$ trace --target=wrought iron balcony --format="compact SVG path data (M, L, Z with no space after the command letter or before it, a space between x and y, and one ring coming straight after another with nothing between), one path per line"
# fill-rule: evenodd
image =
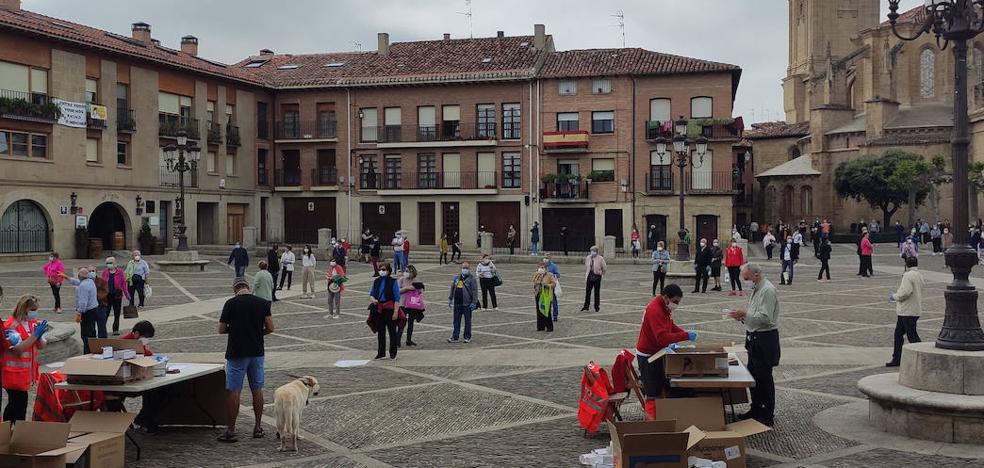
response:
M541 199L549 201L566 200L588 200L590 193L590 184L585 180L568 179L541 183L540 194Z
M363 141L375 141L379 143L413 143L471 141L493 141L498 139L498 127L496 122L488 122L477 124L468 124L457 121L448 121L435 125L410 126L406 125L385 125L374 129L370 128L363 128Z
M494 171L468 172L453 172L429 171L427 172L406 172L383 174L372 173L360 175L360 188L366 190L416 190L439 189L494 189L498 187L498 173Z
M225 141L227 146L232 146L237 147L241 145L240 132L239 126L227 125L226 130Z
M276 132L274 137L278 140L328 140L337 138L337 121L333 120L318 119L307 121L293 120L277 121L275 128Z
M188 138L192 140L198 140L200 136L198 119L180 115L160 112L159 115L159 135L163 137L176 138L180 130L184 130Z
M117 132L136 132L136 127L135 112L131 109L119 108L117 110Z
M322 167L311 169L311 185L316 186L334 186L338 184L337 169L333 166L322 166Z
M291 168L287 169L277 169L274 173L274 185L278 187L298 187L302 185L301 178L301 172L300 168Z
M61 110L46 94L38 93L29 93L10 90L0 89L0 118L46 123L55 123L61 115Z
M222 134L221 124L214 122L209 122L208 125L207 142L210 144L222 144L223 141Z
M166 164L160 164L159 170L160 178L160 186L165 187L178 187L179 185L181 175L176 171L172 171L168 169ZM198 187L198 169L197 164L190 165L190 170L184 172L184 186L193 188Z

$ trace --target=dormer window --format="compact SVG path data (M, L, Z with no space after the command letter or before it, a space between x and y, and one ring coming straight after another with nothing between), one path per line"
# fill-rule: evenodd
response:
M259 59L255 60L250 60L246 65L245 63L244 68L258 68L260 67L269 61L270 60L264 59Z
M300 65L294 64L286 64L277 67L278 70L289 70L296 69L300 67Z

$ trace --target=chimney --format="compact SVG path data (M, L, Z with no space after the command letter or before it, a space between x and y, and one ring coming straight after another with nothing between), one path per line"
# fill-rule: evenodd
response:
M274 51L273 51L269 49L261 49L258 54L262 57L270 56L274 55Z
M181 38L181 50L182 52L193 56L197 56L198 50L198 37L187 35Z
M151 43L151 27L149 24L142 22L132 23L132 38L141 42L146 43Z
M534 24L534 41L533 45L535 48L541 50L546 48L546 42L545 25L541 24Z
M450 41L451 37L451 34L449 33L444 33L443 36L443 40L446 41Z
M15 10L21 10L21 0L0 0L0 9Z
M497 32L497 38L504 38L504 31L500 31L502 30L498 31Z
M382 32L377 34L377 40L378 43L377 48L377 53L381 56L389 56L390 46L389 37L388 33Z
M151 39L151 43L156 46L160 46L161 44L160 40L156 39Z

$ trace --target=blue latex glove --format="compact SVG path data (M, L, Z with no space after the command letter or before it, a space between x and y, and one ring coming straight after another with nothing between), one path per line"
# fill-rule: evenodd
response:
M18 333L13 330L7 330L5 334L7 339L11 346L15 346L20 343L21 339Z
M45 332L48 328L48 321L43 319L36 327L33 333L32 333L34 337L40 339Z
M476 303L470 305L470 309L471 311L475 311L478 307L478 304Z
M889 302L896 302L896 297L895 293L890 293L888 297Z
M679 344L675 343L671 343L667 348L667 349L669 353L673 353L674 352L680 348Z
M688 340L692 342L695 342L697 338L697 332L695 331L688 331Z

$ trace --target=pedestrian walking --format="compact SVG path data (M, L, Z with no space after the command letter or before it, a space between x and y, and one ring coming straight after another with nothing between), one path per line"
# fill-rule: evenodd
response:
M469 262L463 262L460 274L456 274L452 280L448 298L448 304L453 314L453 326L452 335L448 339L448 343L458 343L460 335L465 343L469 343L472 338L472 312L478 308L477 282L470 270ZM464 321L464 327L463 334L458 334L461 332L462 320Z
M449 264L448 259L448 253L449 247L446 233L442 233L439 243L439 254L440 252L439 261L439 265L444 264Z
M373 277L379 277L379 265L381 258L381 251L382 249L380 239L378 235L373 235L372 243L370 247L370 261L374 272Z
M712 254L710 275L714 283L713 291L722 291L720 279L722 263L724 259L724 252L720 245L719 239L715 239L712 241L711 250Z
M402 235L402 230L400 231L396 231L390 243L393 251L393 267L394 271L402 271L404 267L403 262L403 256L404 242L405 240Z
M909 258L918 258L918 251L915 246L913 239L909 236L903 244L900 252L900 256L902 260L904 268L907 268L908 263L907 260Z
M607 264L605 258L599 254L599 250L598 246L594 245L590 247L590 251L584 262L586 273L585 299L581 312L587 312L592 295L592 290L594 293L594 312L600 312L600 293L602 278L607 272Z
M531 255L538 255L539 251L540 234L540 230L539 223L535 220L533 226L530 230L531 236Z
M248 251L237 242L231 252L227 264L230 264L234 266L235 277L244 277L246 269L249 263L249 258Z
M373 238L370 230L367 226L363 231L361 235L360 254L360 261L365 263L369 263L370 259L370 250Z
M400 302L403 313L406 318L406 342L407 346L418 346L412 339L415 322L419 322L423 320L425 310L425 306L423 298L424 284L417 279L418 273L416 268L412 265L408 265L407 270L403 273L399 282L399 286L401 295ZM400 333L402 337L403 329ZM403 340L401 338L398 343Z
M737 241L732 241L727 249L725 253L725 259L724 263L727 268L731 290L728 295L731 296L743 296L743 290L742 283L740 279L740 268L744 263L744 253Z
M655 250L659 241L658 235L655 224L651 224L649 228L647 235L647 245L650 250Z
M234 297L225 302L219 319L218 334L227 334L227 342L225 354L225 365L227 400L227 410L229 417L227 428L218 438L219 442L230 443L237 442L235 429L239 411L244 378L248 380L251 396L254 415L253 438L262 438L265 434L261 424L265 402L263 391L265 380L264 360L265 352L264 336L273 333L274 327L272 319L270 302L251 294L247 281L243 278L237 278L233 283Z
M129 295L129 305L133 307L135 295L139 297L138 307L143 308L145 304L145 287L149 278L150 269L149 264L143 259L140 250L133 250L131 259L125 268L125 275L127 280Z
M97 293L97 301L99 305L96 316L96 338L108 338L108 332L107 328L108 320L108 315L110 312L110 305L108 287L108 282L99 274L95 265L91 265L87 267L96 287Z
M695 254L694 266L696 276L694 289L691 293L706 293L713 255L713 251L707 242L707 238L701 238Z
M97 336L96 328L96 324L100 309L97 294L97 290L94 280L96 276L95 272L90 272L88 268L82 268L77 271L77 278L70 278L62 272L62 277L68 279L71 284L77 287L76 292L76 321L80 323L80 336L82 340L83 350L83 354L90 354L88 338Z
M302 253L302 292L304 296L313 299L315 295L315 270L317 262L316 257L310 245L304 245Z
M486 311L489 311L488 302L489 295L491 295L492 303L492 309L498 311L495 288L499 279L496 266L488 254L482 256L481 262L477 265L476 270L482 295L482 303L481 308Z
M897 244L897 248L901 248L902 243L905 241L906 233L905 229L898 220L896 222L894 228L896 234Z
M506 238L507 244L509 248L510 255L515 255L516 238L518 233L512 224L508 226Z
M28 404L28 393L40 378L38 352L46 347L47 342L43 335L48 330L48 321L38 321L39 298L32 295L23 295L19 299L11 316L3 323L4 331L3 346L2 387L7 393L8 401L3 413L3 421L25 421Z
M767 260L773 260L773 251L776 244L776 239L770 230L765 233L765 234L762 242L767 254Z
M411 244L408 233L409 232L405 231L403 232L404 240L402 256L402 260L403 270L405 271L407 266L409 265L411 249Z
M781 254L781 266L780 273L781 285L791 285L794 278L794 265L798 262L800 247L798 243L794 242L792 238L787 238L786 242L783 246Z
M377 354L374 359L382 359L386 357L387 345L387 332L389 336L389 359L396 359L399 341L397 330L398 313L396 305L400 300L400 290L397 279L392 277L393 269L389 264L383 264L379 271L380 276L374 281L370 289L370 304L369 309L374 322L377 339Z
M639 367L640 377L646 397L652 399L678 396L665 375L665 358L661 357L653 362L648 361L651 356L684 341L696 342L697 336L696 331L684 331L675 324L672 317L673 312L678 308L683 297L683 292L679 285L672 283L665 287L663 292L651 300L645 310L636 345L636 354Z
M112 310L113 316L112 333L115 337L120 335L120 318L122 310L122 302L124 298L130 299L129 293L124 272L117 268L115 257L107 257L105 262L106 268L102 274L102 279L107 283L107 308Z
M270 246L270 248L267 253L266 269L270 274L272 279L273 287L271 302L277 302L276 293L277 279L280 272L280 264L279 245L275 243Z
M568 256L568 250L569 232L567 226L562 226L560 230L559 235L561 242L564 256Z
M336 241L332 241L331 247L330 258L340 265L346 267L346 262L347 254L345 250L344 245Z
M460 238L458 232L455 232L451 240L452 253L451 257L451 261L456 263L461 261L461 253L462 255L461 247L461 243ZM455 259L457 256L457 262Z
M537 331L553 332L553 322L551 319L551 309L554 299L554 293L556 285L556 281L552 274L550 273L541 265L537 269L532 279L534 294L534 301L536 309L536 323Z
M287 285L287 290L290 290L294 268L295 256L292 250L292 245L286 245L285 249L280 258L281 270L278 290L283 290L285 281Z
M637 228L634 225L630 235L631 254L633 258L638 258L640 254L641 247L640 240L641 236Z
M47 283L51 289L54 301L54 312L61 313L61 302L60 291L64 279L63 276L65 269L64 265L61 261L57 252L51 252L48 257L48 261L43 268Z
M948 227L944 227L943 232L941 237L942 241L942 249L943 253L953 246L953 235Z
M274 277L270 270L266 261L262 260L258 262L258 271L253 279L252 294L265 300L271 302L276 302L275 291Z
M339 318L341 309L341 297L345 287L344 283L347 282L346 269L334 259L329 262L326 272L326 276L328 295L328 317L335 319Z
M659 287L659 293L663 295L665 280L670 261L670 254L665 248L663 241L658 242L652 252L651 257L653 278L652 293L653 297L657 295L657 283Z
M754 220L749 223L749 240L752 242L756 242L758 238L759 232L759 224Z
M774 426L775 402L775 388L773 374L773 368L779 364L781 353L779 334L780 306L777 292L773 284L765 278L762 269L759 265L753 263L743 266L740 275L747 289L751 290L746 307L729 312L729 316L744 323L746 331L745 347L748 354L748 369L756 383L751 392L751 409L739 417L741 419L753 419L768 426Z
M894 334L893 354L891 359L885 367L896 367L900 366L902 354L903 338L907 338L910 343L917 343L921 341L917 329L917 323L922 311L922 292L925 281L918 267L918 257L907 257L906 262L906 271L903 275L900 285L897 291L889 295L889 301L895 303L897 318Z
M832 247L829 238L824 237L821 242L819 249L815 254L821 263L821 267L818 273L818 281L825 281L821 278L826 274L826 281L830 281L830 272L829 261L831 257Z
M874 247L869 238L870 234L866 232L862 234L860 246L863 277L869 277L873 275L872 255Z
M344 236L339 242L344 252L344 261L343 266L346 266L349 259L348 254L351 250L351 244Z
M931 242L933 246L933 254L934 256L942 254L942 232L938 224L937 225L933 225L930 230L930 236Z
M552 261L552 257L549 255L545 255L541 263L544 267L546 271L550 273L554 276L555 284L552 306L552 311L553 321L555 322L559 321L559 310L558 299L562 292L560 281L560 273L558 265Z

